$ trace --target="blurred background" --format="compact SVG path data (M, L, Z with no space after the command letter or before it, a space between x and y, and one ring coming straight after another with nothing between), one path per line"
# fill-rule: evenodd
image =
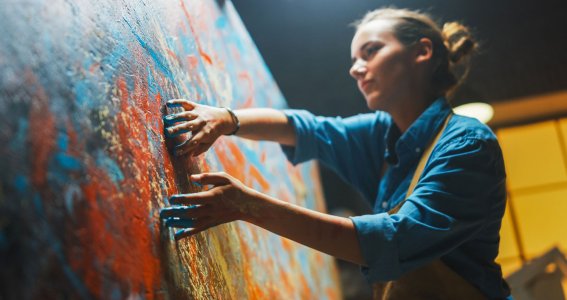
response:
M561 253L567 250L567 2L563 0L543 0L537 1L517 0L481 1L459 0L445 1L437 0L421 1L415 0L383 1L349 0L232 0L287 100L290 107L308 110L316 114L330 116L346 116L369 112L355 82L348 74L350 63L350 42L355 29L348 25L363 16L367 11L383 6L416 9L429 13L441 23L448 21L459 21L469 26L480 44L479 52L472 58L470 74L451 100L455 106L473 102L483 102L491 105L495 116L488 122L500 139L507 167L509 204L503 223L500 255L498 259L511 285L517 285L517 299L524 299L520 293L524 292L533 298L560 299L561 279L566 270ZM322 167L321 171L328 210L332 213L342 215L362 214L370 211L370 206L353 190L327 169ZM355 266L339 261L342 272L343 290L346 299L369 299L369 289ZM523 292L521 286L530 287Z

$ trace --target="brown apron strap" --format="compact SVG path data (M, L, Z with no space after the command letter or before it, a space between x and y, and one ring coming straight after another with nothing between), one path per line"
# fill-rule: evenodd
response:
M433 140L429 144L423 153L418 164L411 181L408 190L406 194L406 199L412 194L418 181L431 154L435 145L437 144L449 121L453 114L449 114L446 118L442 126ZM388 212L389 214L393 214L397 212L406 200L404 199Z
M399 300L403 299L422 300L428 300L432 299L441 300L457 299L472 300L486 299L486 297L475 287L447 266L439 259L403 275L396 281L373 283L373 298L381 300ZM433 149L438 142L452 115L451 113L445 120L443 125L435 137L430 143L422 155L411 181L406 195L406 199L412 194L418 181L431 154ZM388 212L390 214L396 214L406 200L405 199Z

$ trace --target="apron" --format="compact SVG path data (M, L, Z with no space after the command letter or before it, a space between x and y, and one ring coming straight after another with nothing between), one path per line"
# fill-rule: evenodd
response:
M441 300L455 299L468 300L487 299L479 290L443 263L439 258L429 263L405 274L395 281L381 282L372 284L373 294L373 299L378 300ZM430 155L447 125L451 115L449 115L437 135L423 154L415 172L406 195L411 195ZM392 214L397 212L405 201L404 200L387 213Z

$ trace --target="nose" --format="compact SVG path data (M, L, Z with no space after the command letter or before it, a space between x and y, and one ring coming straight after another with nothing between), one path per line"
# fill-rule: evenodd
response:
M360 59L357 59L352 66L349 71L349 73L353 78L358 80L361 77L367 72L367 69L366 62Z

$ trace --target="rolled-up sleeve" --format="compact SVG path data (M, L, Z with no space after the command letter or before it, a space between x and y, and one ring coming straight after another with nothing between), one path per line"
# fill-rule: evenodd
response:
M282 145L282 149L290 162L296 164L312 159L317 159L327 166L334 170L337 174L360 190L368 200L374 200L377 182L379 178L384 150L384 136L386 117L384 113L368 114L363 114L347 118L334 117L320 117L303 110L285 110L284 112L295 130L296 140L295 146L288 146Z
M435 150L431 156L414 191L407 199L397 213L390 215L386 213L351 217L356 229L366 266L362 271L370 282L395 280L404 273L441 257L471 239L475 238L490 221L499 222L504 210L505 202L505 174L500 149L496 141L462 137L454 140Z

